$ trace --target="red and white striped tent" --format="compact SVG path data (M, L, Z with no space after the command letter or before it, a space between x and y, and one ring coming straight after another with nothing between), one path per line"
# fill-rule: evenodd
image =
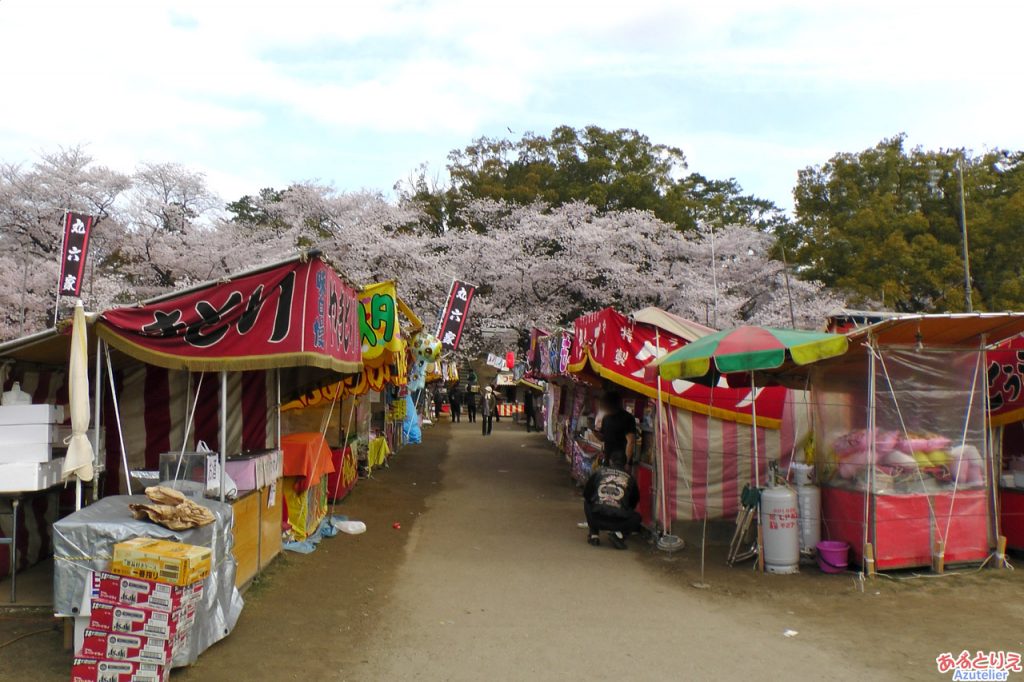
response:
M669 520L684 520L729 518L735 515L744 483L753 480L753 442L756 433L762 481L765 477L769 460L786 467L792 454L806 441L811 426L804 392L779 387L757 388L733 388L724 384L709 387L682 380L660 381L644 368L654 359L714 330L651 308L629 317L609 308L582 317L575 321L569 368L574 374L588 373L656 401L661 397L661 451L664 455L665 501ZM752 426L754 400L757 406L757 427Z
M201 441L222 454L276 446L280 433L278 405L362 368L356 292L313 252L269 266L198 286L133 307L89 315L90 360L94 363L99 336L105 341L113 379L101 361L101 407L99 417L105 435L99 463L105 467L101 496L127 492L120 441L122 436L129 469L157 469L160 453L196 448ZM67 364L71 336L63 329L51 329L0 345L0 383L6 391L17 381L36 403L68 405ZM25 568L49 550L49 526L57 517L52 494L23 516L25 525L19 528L18 565ZM158 330L144 327L147 321L181 320ZM193 424L186 435L187 416L194 410ZM117 422L112 382L121 419ZM94 384L95 363L88 374ZM7 561L1 561L0 572L6 571Z

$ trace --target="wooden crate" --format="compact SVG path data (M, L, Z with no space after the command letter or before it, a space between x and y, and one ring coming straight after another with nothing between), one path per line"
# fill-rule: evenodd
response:
M233 553L237 563L235 583L238 587L245 585L257 574L259 567L260 513L261 496L258 491L250 491L232 503L234 519L233 529L234 541Z
M282 550L282 522L283 498L282 483L280 478L275 486L268 486L260 491L260 533L259 568L261 572ZM269 507L270 495L272 487L275 492L274 505Z

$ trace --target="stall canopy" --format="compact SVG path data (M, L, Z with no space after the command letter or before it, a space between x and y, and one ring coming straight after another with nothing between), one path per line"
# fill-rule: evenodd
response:
M119 308L102 313L96 322L96 331L109 345L138 360L171 370L208 371L249 370L309 366L342 373L358 372L362 366L359 336L359 305L356 293L323 259L299 257L271 268L215 282L134 307Z
M408 371L406 353L409 337L424 328L422 322L397 294L397 287L395 281L386 281L365 286L358 295L359 310L360 350L363 367L361 372L348 375L344 380L331 385L321 387L282 406L283 411L313 407L323 403L330 403L349 395L362 395L370 391L380 391L389 385L403 385L407 383ZM402 316L408 324L402 325Z
M714 329L686 319L656 307L651 306L632 313L631 318L637 322L657 327L674 334L687 342L691 342L715 332Z
M725 420L746 424L752 424L754 413L752 399L757 400L757 426L773 429L780 428L785 404L785 388L771 387L753 391L749 388L732 388L725 386L707 386L682 379L659 381L655 374L646 371L647 365L657 357L683 347L689 341L663 327L638 322L636 313L631 319L609 307L577 319L574 324L574 336L569 355L568 369L575 374L590 370L603 379L651 398L660 397L672 406ZM644 319L654 319L651 313L643 314Z

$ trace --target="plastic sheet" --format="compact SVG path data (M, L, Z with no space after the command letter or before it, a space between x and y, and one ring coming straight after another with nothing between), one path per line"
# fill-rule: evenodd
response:
M935 493L954 489L978 489L986 487L989 468L985 453L985 392L987 388L980 351L880 348L873 367L860 356L860 362L831 363L812 370L815 404L815 453L820 480L825 484L883 494ZM872 389L874 393L874 411L872 423L871 402Z
M405 397L406 403L406 415L403 424L403 441L409 444L420 444L422 441L422 433L417 412L411 394Z
M139 536L172 540L212 548L213 573L205 582L203 602L197 611L195 626L186 646L180 647L173 660L174 668L193 664L201 653L232 631L243 608L243 600L235 585L236 563L232 554L232 510L230 505L210 500L198 500L215 515L215 523L191 530L176 532L146 521L133 520L128 504L147 502L145 496L113 496L102 499L54 524L54 610L58 616L79 616L90 572L108 570L113 544Z

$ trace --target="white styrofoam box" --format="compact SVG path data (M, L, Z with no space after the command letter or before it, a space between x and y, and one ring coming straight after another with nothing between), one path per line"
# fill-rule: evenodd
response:
M42 424L60 424L66 420L64 405L36 404L32 405L18 405L0 406L0 426L9 425Z
M64 458L62 457L46 462L24 462L0 464L0 492L27 492L44 490L60 483Z
M64 447L64 439L71 435L71 427L51 424L24 424L22 425L0 425L0 447L33 443L48 443L58 447Z
M0 465L29 463L31 464L51 462L54 457L61 457L66 451L66 446L61 443L58 447L48 443L6 444L0 443Z

